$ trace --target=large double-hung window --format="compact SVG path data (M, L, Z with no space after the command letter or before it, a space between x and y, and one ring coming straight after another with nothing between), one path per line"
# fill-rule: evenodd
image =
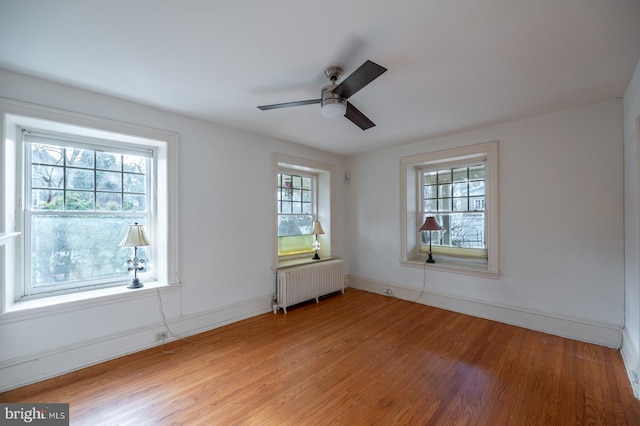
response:
M274 215L274 230L273 234L274 252L273 264L274 268L291 262L296 263L311 261L314 250L315 237L313 233L315 220L320 222L325 233L317 236L320 245L319 254L323 259L332 256L332 227L331 223L332 215L332 197L335 173L335 167L331 164L300 158L278 153L272 153L273 177L275 181L276 203Z
M170 284L178 284L177 261L177 174L179 137L177 133L23 103L0 99L0 114L3 120L3 136L0 140L0 184L2 188L0 200L0 251L0 312L34 309L69 302L75 303L123 294L145 293L150 286L166 292ZM144 259L145 269L138 271L138 277L146 284L142 290L127 290L132 275L126 262L133 257L133 248L119 246L133 223L143 224L150 246L138 247L138 257Z
M434 216L443 229L440 231L432 231L431 236L435 251L443 254L455 254L477 259L482 262L486 262L485 186L485 179L486 161L464 165L457 165L453 167L427 167L420 170L422 186L422 216L423 220L429 215ZM421 253L428 252L429 234L425 232L422 237Z
M120 284L129 277L125 263L131 256L130 249L119 246L131 223L149 225L152 220L152 202L150 184L152 180L153 158L151 149L138 149L106 143L102 140L81 139L62 134L43 133L24 129L23 133L25 184L24 228L25 232L24 245L25 258L24 297ZM140 247L138 257L149 259L150 247Z
M495 278L499 277L498 192L498 143L494 141L474 145L408 156L401 158L401 212L401 245L402 265L423 268L428 255L430 236L435 263L428 266L440 270ZM443 229L439 231L419 231L427 216L433 216Z
M277 201L278 223L278 255L282 256L309 253L313 251L312 245L314 237L312 233L314 221L316 220L316 175L309 175L294 171L280 170L277 175Z

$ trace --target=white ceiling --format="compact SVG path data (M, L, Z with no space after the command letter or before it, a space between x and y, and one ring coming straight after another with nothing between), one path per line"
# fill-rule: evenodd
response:
M300 0L54 0L0 0L0 68L21 72L166 109L175 112L343 154L355 154L622 96L640 56L640 0L397 0L393 1L345 0L304 1ZM256 105L320 98L320 88L328 83L323 70L330 65L342 66L347 76L369 58L389 70L349 100L378 125L364 132L345 118L328 119L321 116L319 104L262 112Z

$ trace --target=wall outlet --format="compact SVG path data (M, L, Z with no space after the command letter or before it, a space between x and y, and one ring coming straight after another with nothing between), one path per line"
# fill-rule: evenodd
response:
M392 293L392 291L390 289L384 288L382 290L383 295L384 294L391 295Z
M160 333L156 333L156 341L163 341L167 339L167 332L158 332Z

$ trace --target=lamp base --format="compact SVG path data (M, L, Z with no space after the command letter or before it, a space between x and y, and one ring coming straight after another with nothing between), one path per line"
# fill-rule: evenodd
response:
M432 256L432 254L433 253L429 252L428 259L427 258L426 263L435 263L435 261Z
M139 280L139 279L136 278L132 280L132 281L127 287L127 288L132 289L140 288L144 286L143 285Z
M315 255L312 258L312 259L317 260L322 259L319 256L318 252L316 251Z

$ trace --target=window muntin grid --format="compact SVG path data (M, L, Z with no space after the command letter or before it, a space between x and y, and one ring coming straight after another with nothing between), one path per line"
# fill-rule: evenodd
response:
M147 189L147 175L150 161L147 157L113 152L106 152L37 142L33 142L29 145L31 169L31 210L80 211L116 211L143 212L148 210Z

